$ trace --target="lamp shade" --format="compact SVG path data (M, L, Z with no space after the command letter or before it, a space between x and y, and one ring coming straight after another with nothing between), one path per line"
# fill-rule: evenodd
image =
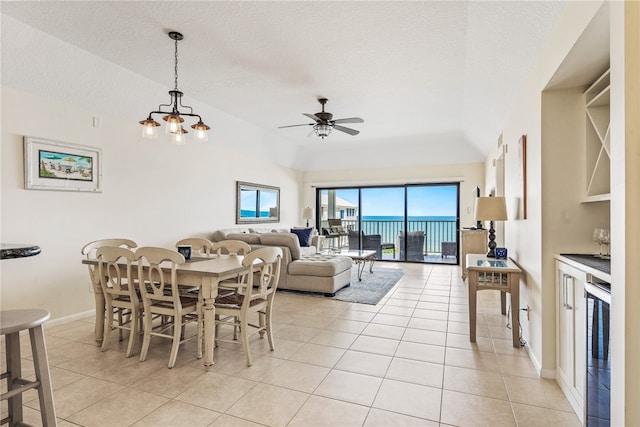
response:
M475 221L500 221L507 220L506 199L503 197L477 197L475 203Z
M306 207L302 209L302 218L306 220L310 220L314 218L314 212L313 208L309 207Z

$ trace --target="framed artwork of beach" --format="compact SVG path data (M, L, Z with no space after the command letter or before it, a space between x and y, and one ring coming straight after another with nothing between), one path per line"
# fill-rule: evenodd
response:
M93 147L24 136L25 185L25 189L69 191L101 192L101 149Z

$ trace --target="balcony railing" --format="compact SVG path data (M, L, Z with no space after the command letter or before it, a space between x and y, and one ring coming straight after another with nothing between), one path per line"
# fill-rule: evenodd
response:
M456 242L457 229L455 220L410 220L406 222L408 232L419 231L423 231L425 235L424 246L423 250L425 255L436 254L434 255L442 254L442 242ZM405 221L401 220L361 220L361 227L365 235L376 234L381 235L381 240L383 244L388 243L393 243L398 250L398 237L404 230ZM342 224L345 229L358 230L358 221L354 220L342 220ZM321 227L328 228L328 223L324 219L321 223Z

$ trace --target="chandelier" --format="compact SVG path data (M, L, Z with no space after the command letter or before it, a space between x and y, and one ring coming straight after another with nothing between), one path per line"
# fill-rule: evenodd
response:
M169 91L171 100L169 104L160 104L157 110L150 112L148 118L138 122L143 126L142 137L146 139L157 139L158 135L157 128L161 125L152 118L153 114L159 114L163 115L162 119L166 122L165 132L171 136L173 142L177 144L183 144L185 141L185 135L189 132L183 128L184 116L193 117L197 117L198 122L190 126L194 131L194 140L200 142L204 142L208 140L208 136L207 132L211 128L204 124L200 116L194 113L192 107L183 105L181 101L183 94L178 88L178 41L183 39L183 35L178 32L169 32L168 35L175 43L174 89ZM178 108L188 109L189 112L181 112ZM171 110L163 110L163 107L171 108Z

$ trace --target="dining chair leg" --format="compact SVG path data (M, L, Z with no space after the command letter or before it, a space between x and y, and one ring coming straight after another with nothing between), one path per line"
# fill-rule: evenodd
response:
M252 366L252 360L250 352L249 342L248 327L248 321L247 316L242 316L241 321L241 335L242 343L246 358L247 366Z
M118 317L118 324L119 326L123 325L123 313L124 309L123 308L119 308L117 309ZM121 328L119 328L119 339L120 343L124 338L123 333L123 329Z
M108 344L110 337L112 329L114 318L113 307L108 302L106 311L105 324L101 349L103 352L107 350Z
M273 351L275 350L274 342L272 334L272 330L271 315L272 311L271 309L271 305L269 305L266 309L265 315L266 331L267 336L269 344L270 350Z
M150 333L153 327L152 322L152 314L147 310L145 310L144 319L144 331L143 342L140 355L140 361L142 362L146 360L147 355L150 342L150 337L151 337Z
M129 318L130 332L128 344L127 349L125 356L127 358L131 356L137 335L137 330L138 322L136 314L136 318L130 317L134 315L132 314ZM134 308L132 311L138 312L138 308Z
M174 367L176 360L182 334L184 329L184 325L178 325L182 323L181 316L176 315L174 319L173 339L168 367L170 369Z
M260 339L263 339L265 334L266 325L265 318L265 314L262 310L258 312L259 326L259 331Z

